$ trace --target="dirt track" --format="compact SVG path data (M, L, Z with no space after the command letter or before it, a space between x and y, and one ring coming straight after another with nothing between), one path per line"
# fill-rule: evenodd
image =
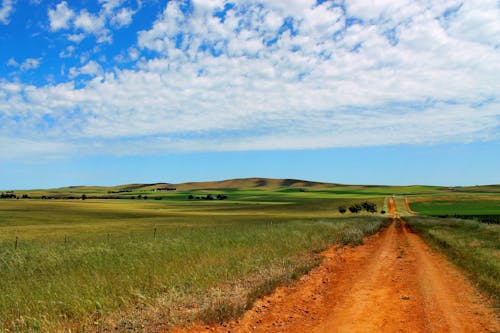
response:
M257 302L251 310L247 312L241 320L214 327L197 326L189 328L188 332L210 331L215 332L500 332L499 320L484 298L464 279L463 275L440 255L435 253L415 234L408 229L403 220L396 217L391 225L384 231L369 238L364 245L356 248L332 248L322 254L325 258L324 264L305 276L293 286L279 288L271 295Z

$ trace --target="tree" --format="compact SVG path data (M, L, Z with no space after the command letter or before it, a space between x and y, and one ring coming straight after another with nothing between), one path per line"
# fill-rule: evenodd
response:
M364 209L368 212L373 213L377 212L377 205L375 203L371 202L363 202L362 205L363 209Z
M349 207L349 211L352 213L358 213L362 210L362 206L358 204L354 204Z
M338 211L342 214L346 213L347 209L345 206L339 206L338 209Z
M87 198L86 194L82 194L81 199L82 200L86 200Z
M194 197L191 193L188 197L189 200L193 200L194 198Z

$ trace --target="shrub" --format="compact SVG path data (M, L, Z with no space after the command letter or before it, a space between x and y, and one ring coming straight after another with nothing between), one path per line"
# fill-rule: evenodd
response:
M345 206L339 206L338 209L338 211L342 214L346 213L347 209Z

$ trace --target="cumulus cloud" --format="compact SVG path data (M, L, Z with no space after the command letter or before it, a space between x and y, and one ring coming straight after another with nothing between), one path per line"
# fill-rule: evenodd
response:
M97 62L90 60L83 67L69 69L70 79L83 74L90 77L83 85L70 82L38 87L0 80L0 136L20 135L27 140L37 136L40 140L61 143L81 152L138 153L178 151L277 149L297 149L398 144L418 144L498 139L500 123L500 51L495 40L496 16L480 12L482 22L473 33L467 27L479 14L474 9L453 1L434 2L426 1L351 1L342 6L333 1L323 2L297 0L261 2L247 1L228 6L224 1L194 1L188 11L182 2L170 1L150 29L139 32L136 46L128 49L128 57L137 63L132 69L115 69L106 72ZM80 29L87 33L94 33L106 27L92 14L81 12ZM107 11L117 13L117 2L106 1ZM51 118L50 127L45 126L47 116Z
M108 28L110 26L118 29L129 25L132 21L135 11L129 8L119 8L123 5L123 0L102 0L98 2L102 5L100 12L92 13L85 9L81 10L77 13L69 7L67 2L64 1L56 5L55 9L49 9L48 13L51 31L66 30L73 30L74 33L68 35L68 40L78 44L86 37L90 35L94 35L99 43L112 41L111 32Z
M56 5L55 9L49 9L48 14L50 25L50 29L53 31L64 29L68 29L70 25L70 22L74 16L74 11L69 8L67 2L64 1Z
M69 76L70 78L74 78L80 75L88 75L93 77L102 74L102 68L97 62L93 61L90 61L83 66L79 68L73 67L70 68L69 72Z
M41 59L33 58L27 58L20 66L21 71L25 71L35 69L39 67L41 62Z
M132 21L132 16L134 15L135 11L132 10L127 8L123 8L112 17L111 22L112 25L118 28L121 28L130 25Z
M0 8L0 23L6 25L10 23L10 16L14 10L14 0L3 0L1 5Z
M80 29L88 33L97 33L103 30L105 25L104 18L100 16L91 14L87 10L82 10L75 19L74 25L76 29Z

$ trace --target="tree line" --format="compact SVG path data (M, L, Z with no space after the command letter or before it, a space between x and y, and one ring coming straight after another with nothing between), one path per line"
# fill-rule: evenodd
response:
M188 197L189 200L197 199L198 200L224 200L228 198L227 196L222 194L218 194L215 196L211 194L207 194L206 196L193 196L191 193Z
M342 214L345 214L348 210L352 213L356 214L364 210L367 212L372 213L376 213L377 211L377 204L373 202L370 202L366 201L361 203L355 203L351 205L348 207L343 205L338 207L338 211ZM383 214L386 212L382 210L381 213Z

